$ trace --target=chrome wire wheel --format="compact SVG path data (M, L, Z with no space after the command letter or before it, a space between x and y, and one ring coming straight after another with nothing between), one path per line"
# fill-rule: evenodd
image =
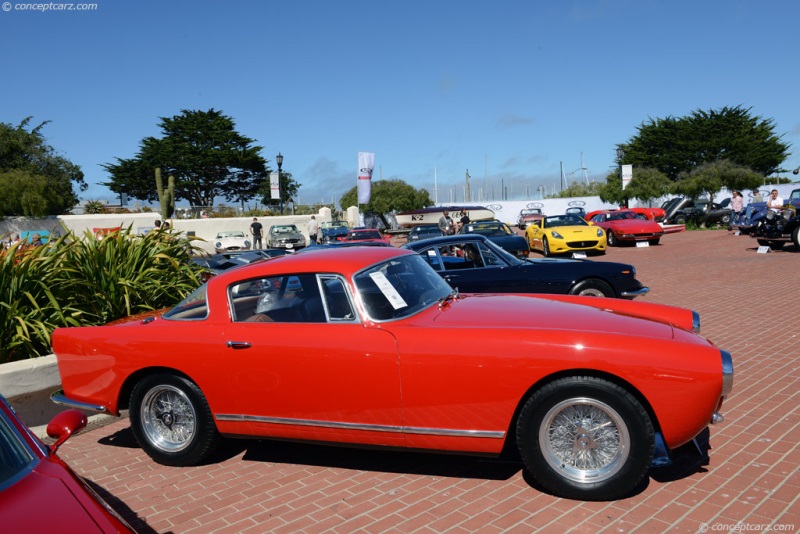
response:
M631 440L627 426L618 412L603 402L585 397L568 398L553 406L545 415L539 430L539 443L545 462L555 471L565 478L578 483L591 483L602 482L613 477L623 468L630 453Z
M606 296L604 292L600 289L594 286L590 286L582 290L577 294L581 296L602 297Z
M140 405L141 427L148 441L155 447L166 452L174 452L181 451L190 445L197 429L197 414L194 406L184 391L174 386L167 384L162 384L149 389L146 393Z

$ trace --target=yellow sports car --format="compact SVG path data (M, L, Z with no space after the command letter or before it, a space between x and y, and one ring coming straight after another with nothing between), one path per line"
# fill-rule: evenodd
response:
M606 235L603 229L588 222L576 215L567 214L555 216L547 216L528 225L525 232L530 249L540 251L545 256L564 253L578 252L605 254L607 243Z

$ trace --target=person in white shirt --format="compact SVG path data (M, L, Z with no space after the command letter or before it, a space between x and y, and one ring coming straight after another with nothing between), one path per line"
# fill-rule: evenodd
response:
M779 197L777 189L773 189L770 196L767 200L767 208L774 212L779 213L783 207L784 203L783 199Z
M315 216L312 215L307 227L309 235L310 241L315 244L317 243L318 225L317 220L316 222Z

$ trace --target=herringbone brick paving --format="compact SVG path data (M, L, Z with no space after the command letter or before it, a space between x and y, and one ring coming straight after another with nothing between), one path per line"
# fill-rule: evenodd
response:
M654 472L647 482L634 496L615 502L579 502L555 498L538 490L514 458L491 460L463 456L359 450L264 441L230 441L208 465L175 469L154 464L135 444L126 418L75 436L59 454L141 532L178 533L301 532L484 533L576 533L762 531L796 532L800 526L800 396L799 323L796 310L800 301L800 252L788 244L783 251L759 255L753 239L720 230L668 234L659 246L613 248L597 261L624 261L635 265L640 279L652 289L642 300L688 307L701 313L703 334L734 355L735 388L723 409L727 421L710 429L710 463L702 466L690 450L683 450L674 467Z

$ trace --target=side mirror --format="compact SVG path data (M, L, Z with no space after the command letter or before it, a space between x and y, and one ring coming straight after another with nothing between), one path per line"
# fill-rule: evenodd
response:
M71 409L62 412L55 416L47 426L46 432L49 437L57 440L50 447L51 451L56 452L59 447L70 437L75 433L85 428L88 423L87 415L75 409Z

